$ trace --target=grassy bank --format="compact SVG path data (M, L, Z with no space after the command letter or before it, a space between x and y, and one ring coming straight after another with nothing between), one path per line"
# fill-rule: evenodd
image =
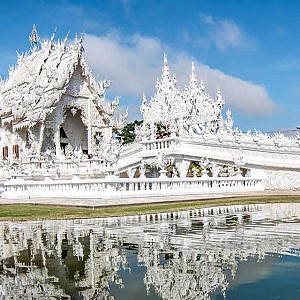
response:
M86 218L117 216L141 214L183 210L206 207L223 205L240 204L283 202L300 202L300 196L272 196L270 197L258 197L232 198L208 200L188 201L154 204L147 204L123 206L116 206L100 208L63 207L42 205L0 205L0 220L29 220L52 219Z

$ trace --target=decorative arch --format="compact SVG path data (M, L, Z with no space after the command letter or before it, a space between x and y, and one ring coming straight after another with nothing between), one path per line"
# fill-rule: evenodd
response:
M83 110L74 107L70 107L66 106L65 109L63 121L60 127L60 139L61 147L64 148L68 145L72 146L73 149L81 149L88 154L88 128L84 120L83 114Z

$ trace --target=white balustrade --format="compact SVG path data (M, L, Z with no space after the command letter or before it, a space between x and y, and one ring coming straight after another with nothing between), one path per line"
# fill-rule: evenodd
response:
M242 148L243 158L248 164L267 167L278 168L289 168L299 170L300 166L299 160L300 154L300 142L296 139L287 139L286 143L290 146L286 147L280 147L276 146L271 138L267 139L258 146L253 140L253 136L243 136L243 140L237 140L232 136L226 136L226 139L220 140L218 136L212 134L210 135L205 135L192 138L172 137L161 139L142 142L144 146L143 150L146 157L150 156L154 156L163 151L173 155L183 155L188 158L189 157L197 158L206 157L209 159L216 159L224 161L224 163L232 160L232 151L240 151ZM123 158L121 154L121 159Z
M50 177L55 177L55 175L64 176L73 176L77 173L81 173L90 177L93 177L93 173L97 174L102 173L104 174L113 170L112 164L102 159L94 158L89 159L83 159L76 163L72 160L49 161L41 160L35 160L27 161L22 163L23 175L24 176L26 175L28 178L38 176L45 176L46 173ZM20 175L13 174L13 176L18 176Z
M145 150L149 151L154 150L162 150L170 148L171 143L173 139L174 138L165 138L167 139L162 139L144 142L143 142L145 149Z
M247 178L248 177L238 178L231 178L211 177L206 179L196 178L166 178L162 179L158 178L124 178L94 179L52 180L46 179L42 181L17 179L13 179L5 182L3 196L7 198L17 198L40 197L45 198L50 197L85 198L126 198L143 197L202 194L203 193L218 193L235 192L258 191L264 190L261 179Z

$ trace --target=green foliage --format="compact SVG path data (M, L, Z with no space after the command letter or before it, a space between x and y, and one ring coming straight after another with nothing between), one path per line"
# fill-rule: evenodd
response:
M170 132L168 130L166 126L160 123L156 124L156 135L158 139L168 137L170 136Z
M116 133L116 137L120 140L122 144L128 144L134 142L136 137L135 128L135 126L141 125L144 122L141 120L136 120L132 122L125 125L123 129L119 132ZM156 124L156 138L160 139L161 138L169 137L171 135L170 134L167 128L163 125L159 123L160 124Z
M189 176L193 176L193 169L196 169L197 171L197 175L201 175L201 171L204 169L198 164L200 163L196 161L192 161L190 164L188 172Z
M136 121L126 124L122 130L119 134L118 138L121 140L122 144L126 144L131 143L135 141L136 134L135 133L135 126L137 125L141 125L143 121L135 120Z
M166 168L168 178L169 177L179 177L179 173L177 168L172 164L168 164Z

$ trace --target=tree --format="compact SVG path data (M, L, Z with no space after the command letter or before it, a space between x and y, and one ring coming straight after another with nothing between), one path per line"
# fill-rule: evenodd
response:
M122 144L126 144L134 142L135 140L136 135L135 130L135 126L140 125L141 125L143 121L136 120L132 122L125 125L123 129L119 132L119 136L118 137L122 143Z

